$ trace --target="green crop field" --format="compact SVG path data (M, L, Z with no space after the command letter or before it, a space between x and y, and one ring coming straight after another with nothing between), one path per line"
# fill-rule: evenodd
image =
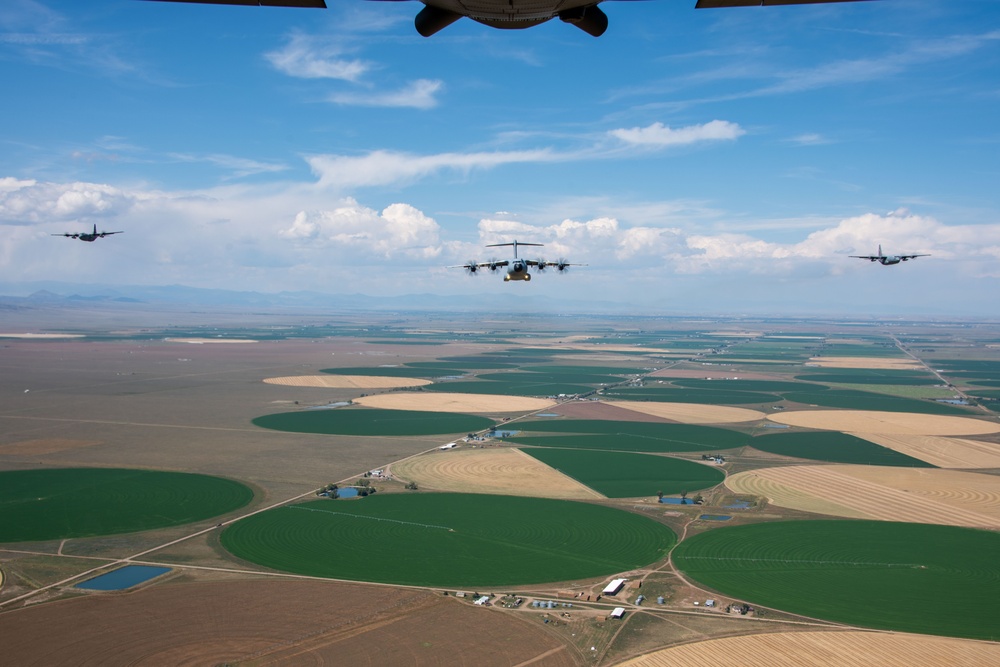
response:
M253 497L253 491L243 484L227 479L197 474L143 470L96 468L73 468L69 469L45 469L0 472L0 542L38 541L96 536L141 531L195 522L227 513L249 504Z
M806 432L783 433L754 437L747 443L756 449L769 453L812 460L840 463L908 467L937 467L928 463L854 436L837 432Z
M461 587L534 584L599 577L643 566L661 560L677 540L672 530L646 517L599 505L557 500L470 494L413 493L370 496L357 501L325 500L273 509L244 519L228 527L221 535L222 546L238 557L278 570L321 577L408 585Z
M659 490L668 495L685 491L693 492L714 486L724 480L724 473L715 467L681 459L647 454L549 448L527 448L522 451L610 498L624 498L656 495Z
M343 408L332 410L317 410L280 413L262 416L252 420L253 425L274 430L301 433L365 436L412 436L476 432L494 425L494 420L472 415L434 412L361 408Z
M913 371L903 371L885 370L881 371L857 369L861 372L849 372L853 369L837 369L837 372L821 373L812 373L795 376L795 379L812 382L841 384L906 385L932 385L941 384L940 380L931 374Z
M715 529L687 539L673 551L673 564L693 579L724 594L748 602L821 619L888 630L993 640L1000 638L1000 612L996 611L997 586L1000 581L1000 533L962 528L910 523L817 520L758 524Z
M521 384L540 383L559 384L563 383L572 384L589 384L593 385L604 384L614 384L623 382L625 378L604 374L599 374L540 372L530 372L514 371L516 372L482 374L477 376L483 380L506 382L513 382Z
M523 366L520 370L525 371L541 373L596 375L610 376L646 373L646 371L638 368L628 367L593 366L551 365L538 365L536 366ZM623 378L614 378L614 381L621 381Z
M627 387L610 389L603 392L605 397L623 400L690 403L703 404L730 405L772 403L782 401L781 397L775 394L758 392L703 389L673 388L648 385L644 387Z
M954 391L942 386L876 384L853 384L846 383L836 385L837 389L861 391L913 399L946 399L954 397Z
M696 389L704 389L720 391L781 392L803 390L823 390L827 388L819 385L798 382L763 380L717 380L695 379L676 379L670 381L674 386Z
M787 400L808 405L814 405L847 409L899 412L946 415L968 415L970 411L950 405L926 400L899 397L865 391L842 389L831 389L825 391L803 392L787 392L783 394Z
M516 426L522 433L508 440L524 444L552 447L565 447L585 449L610 449L624 451L667 453L731 449L749 444L749 435L737 431L707 426L650 422L628 422L604 420L551 420L518 422ZM557 433L561 435L546 437L534 436L536 432Z
M594 391L594 387L578 384L539 382L526 379L519 379L515 381L453 381L437 383L423 388L429 391L499 395L532 396L552 396L562 394L572 395L588 393ZM535 375L533 374L519 374L518 379L522 375Z
M477 363L465 362L457 362L435 361L433 362L412 362L405 364L407 367L423 369L428 368L437 371L444 369L452 371L459 370L502 369L511 368L516 368L516 364L487 361L482 361Z

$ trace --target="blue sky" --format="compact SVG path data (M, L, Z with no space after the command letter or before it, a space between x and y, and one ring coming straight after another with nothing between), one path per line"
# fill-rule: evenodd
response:
M992 0L893 0L808 6L695 11L694 0L602 3L611 27L600 39L557 21L524 31L499 31L464 19L428 39L412 29L419 3L333 0L327 10L233 7L118 0L8 0L0 5L0 284L47 280L89 283L173 284L258 291L305 290L392 295L416 293L495 295L520 290L561 300L626 301L648 312L821 313L1000 315L1000 4ZM492 256L482 245L515 239L547 244L540 255L590 264L565 276L544 275L529 284L503 284L498 276L469 276L444 266ZM934 256L888 268L845 257L873 252L880 242L887 251L930 253ZM124 233L89 245L49 235L96 225Z

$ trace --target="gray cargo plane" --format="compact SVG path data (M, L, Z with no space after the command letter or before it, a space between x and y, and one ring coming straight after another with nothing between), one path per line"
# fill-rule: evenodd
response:
M72 238L87 242L93 242L99 238L103 238L110 235L124 233L121 231L108 232L106 231L98 232L95 224L92 232L65 233L57 234L51 234L54 236L60 236Z
M541 272L550 267L554 267L559 273L563 273L571 266L586 266L582 264L572 264L563 258L552 263L542 259L532 260L517 257L517 246L542 246L543 244L519 242L515 241L508 243L491 244L484 247L493 247L512 246L514 250L514 260L492 260L485 262L471 261L463 265L450 266L446 268L464 268L471 275L477 274L480 269L488 269L493 273L502 268L508 267L504 277L504 281L530 281L532 277L529 271L529 267L535 267Z
M415 16L415 28L420 35L428 37L464 17L494 28L509 29L521 29L535 26L557 17L564 22L574 25L590 35L597 37L603 34L608 26L608 17L597 5L603 0L421 0L425 6ZM163 0L161 1L212 4L318 8L326 8L326 0ZM697 0L696 8L714 8L828 3L854 1L858 0Z
M907 261L914 258L924 256L931 256L928 254L890 255L884 255L882 251L881 245L878 245L878 255L860 256L849 256L855 258L867 259L872 262L878 262L883 265L892 265Z

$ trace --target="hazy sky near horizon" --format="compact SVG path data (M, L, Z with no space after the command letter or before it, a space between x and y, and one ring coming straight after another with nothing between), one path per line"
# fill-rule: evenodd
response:
M789 7L694 10L694 0L602 3L611 27L596 39L558 20L524 31L498 31L464 19L428 39L412 29L419 2L332 1L328 10L260 8L115 0L8 0L0 5L0 283L43 281L167 285L262 291L305 290L392 295L415 293L496 295L517 290L554 299L623 301L667 315L675 310L1000 315L1000 11L996 0L896 0ZM503 284L500 275L469 276L446 265L509 256L481 246L513 240L547 244L537 255L590 264L563 276L544 274L528 284ZM886 251L933 255L889 268L846 257L874 252L880 243ZM91 229L126 232L90 244L49 235Z

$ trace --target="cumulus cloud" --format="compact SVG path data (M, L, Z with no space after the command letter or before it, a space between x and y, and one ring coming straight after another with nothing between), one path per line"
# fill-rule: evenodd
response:
M661 123L657 122L645 127L636 127L628 129L617 129L609 131L610 135L628 144L659 148L673 146L689 145L706 141L735 140L746 133L738 124L727 121L714 120L708 123L677 128L672 128Z
M346 199L340 206L328 210L300 211L296 214L291 226L281 231L283 237L298 241L307 241L314 244L373 255L389 259L396 255L403 255L415 258L432 258L441 254L440 227L435 221L411 205L400 203L392 204L380 212L361 205L353 199Z
M331 38L325 38L296 34L290 37L287 44L283 48L264 54L274 68L292 77L310 79L333 79L354 82L358 80L372 68L371 64L359 59L343 59L345 48L342 43Z
M108 185L80 182L64 184L5 178L0 180L0 220L10 224L24 224L54 220L69 220L93 217L107 217L127 211L135 202L132 196L118 188Z

